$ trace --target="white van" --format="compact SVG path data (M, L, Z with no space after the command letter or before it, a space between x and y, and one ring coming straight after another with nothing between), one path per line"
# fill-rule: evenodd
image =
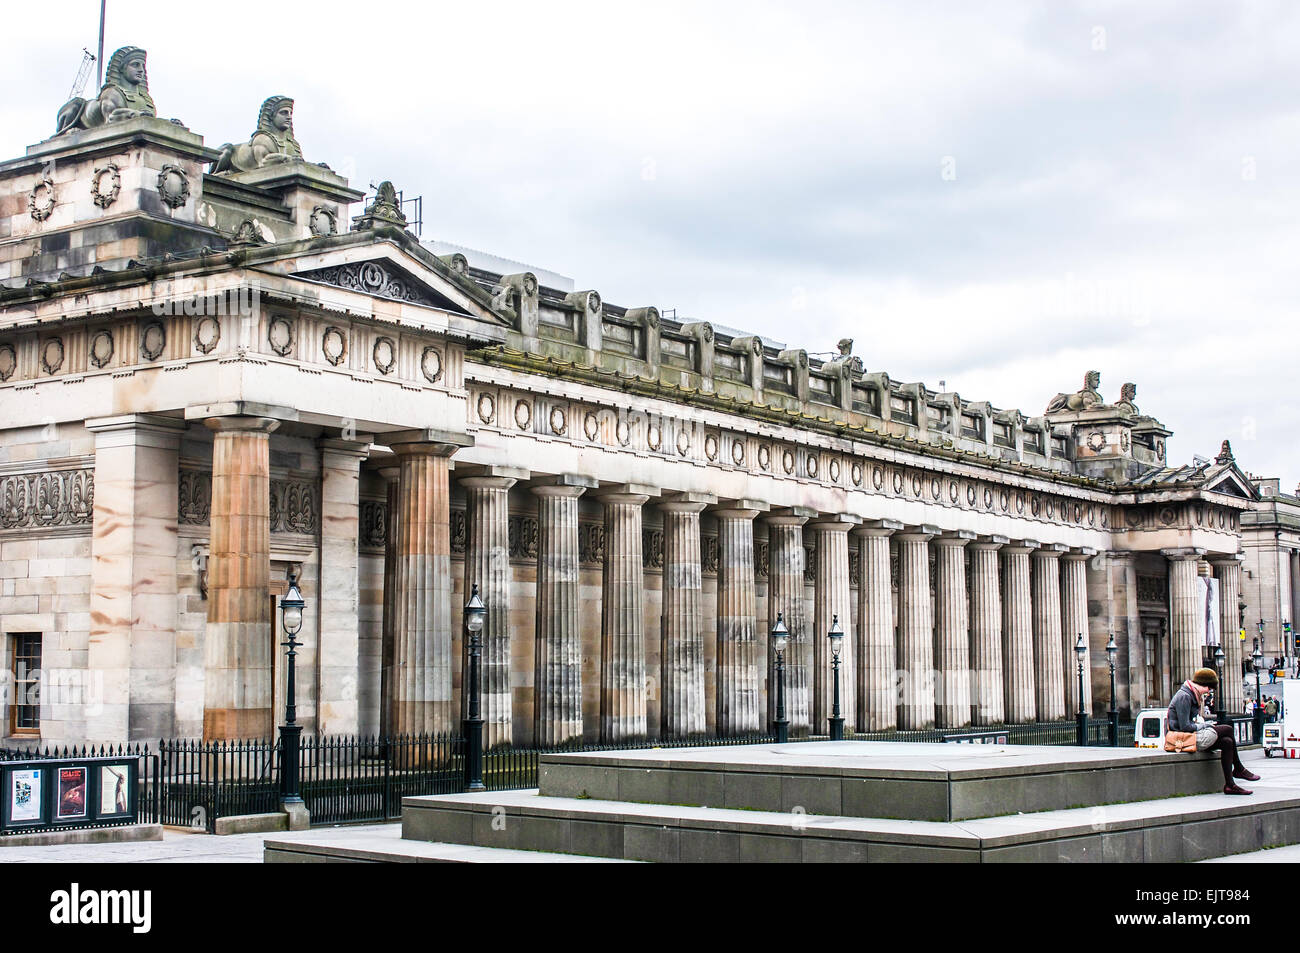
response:
M1136 719L1134 729L1135 747L1142 748L1163 749L1166 731L1165 727L1167 714L1167 708L1150 708L1141 710Z

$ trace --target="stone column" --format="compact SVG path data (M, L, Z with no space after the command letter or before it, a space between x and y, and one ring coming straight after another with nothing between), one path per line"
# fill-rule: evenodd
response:
M502 467L486 467L458 480L466 495L466 550L464 564L464 593L467 600L476 583L487 612L481 636L480 679L481 716L484 720L483 742L486 749L513 741L513 711L510 673L511 655L511 572L509 562L509 491L519 479L527 479L529 471ZM469 671L469 640L466 636L463 640L461 716L467 716L470 687L467 683Z
M937 550L937 584L935 640L936 684L936 726L943 728L967 727L971 722L971 682L969 602L965 561L965 546L976 537L973 533L958 531L946 533L934 540L933 544Z
M360 660L358 560L360 463L368 454L369 440L348 441L324 438L319 442L321 457L320 597L318 601L318 653L319 691L317 717L319 734L357 734L359 725L358 678Z
M1204 588L1199 582L1197 565L1199 559L1206 551L1197 547L1161 550L1169 561L1169 585L1171 601L1170 625L1171 635L1171 684L1176 687L1188 679L1202 663L1202 647L1205 641L1204 609L1202 599Z
M972 685L972 720L975 725L996 725L1005 721L1003 638L1002 624L1003 618L999 564L999 549L1009 542L1008 537L994 535L982 537L970 544L972 568L970 601Z
M628 484L600 497L604 510L604 554L602 599L601 740L612 742L647 737L646 661L645 657L642 507L657 490L634 484Z
M453 439L455 435L421 431L394 435L387 438L399 462L399 510L395 551L395 628L392 726L396 734L438 734L456 730L458 710L452 696L452 640L449 483L450 457L464 444Z
M1067 547L1060 544L1045 544L1032 555L1033 571L1033 626L1035 678L1035 704L1038 720L1044 722L1065 719L1065 664L1061 649L1063 644L1060 587L1059 556ZM1070 676L1075 677L1075 664L1071 650Z
M679 494L661 504L664 523L661 670L661 733L664 738L680 738L703 734L706 730L704 671L704 631L702 621L702 584L700 514L707 504L716 502L716 498L706 494Z
M265 417L225 417L208 419L205 424L214 430L210 543L208 567L208 617L205 636L205 681L204 740L271 737L272 727L273 638L270 619L269 571L270 534L269 437L279 422Z
M1062 633L1061 648L1065 678L1066 716L1074 715L1079 711L1078 664L1075 648L1078 637L1082 633L1087 651L1084 659L1083 710L1092 715L1091 664L1092 659L1087 602L1086 560L1096 554L1096 550L1077 548L1062 555L1061 572Z
M897 727L897 709L896 650L893 615L889 539L894 532L903 528L903 524L892 520L874 520L854 531L860 538L859 620L855 650L857 659L856 726L860 731L888 731Z
M806 553L803 546L803 526L817 511L800 507L778 510L765 517L769 528L768 627L770 633L779 613L790 633L785 658L785 708L791 735L806 735L811 731L813 651L804 595L805 587ZM769 648L768 673L768 725L775 720L775 653Z
M924 526L897 535L899 550L899 617L897 654L901 680L899 698L899 728L905 730L933 729L935 720L934 693L934 631L929 580L928 541L939 532L937 527Z
M382 467L379 472L386 482L386 516L383 588L383 609L381 638L380 733L383 737L393 734L392 722L395 648L396 576L397 553L396 546L398 518L400 510L400 467Z
M180 441L186 422L152 415L125 415L86 421L86 428L95 434L94 490L89 639L85 673L88 683L62 700L48 690L42 702L76 708L85 715L84 734L72 720L70 735L101 744L172 736L175 717L177 574L176 512ZM38 555L36 542L31 542L33 556Z
M538 499L538 558L536 600L534 702L534 744L543 748L561 745L583 737L578 526L578 497L598 484L593 478L567 473L531 489Z
M1025 540L1003 547L1003 641L1005 720L1010 723L1034 722L1037 713L1036 706L1030 568L1030 555L1039 545L1036 541Z
M856 672L849 572L848 532L862 520L849 514L830 515L809 524L816 541L816 560L813 638L815 679L813 699L813 723L815 732L829 731L829 720L832 714L833 684L832 658L828 636L833 620L837 619L845 635L842 644L839 674L841 715L851 728L856 720Z
M766 506L751 500L740 500L725 508L714 511L718 528L719 565L717 582L716 729L719 736L743 735L763 731L763 702L760 683L762 662L759 653L754 572L753 520Z
M1224 654L1223 668L1224 672L1220 689L1221 699L1220 706L1224 712L1231 714L1242 714L1245 699L1243 695L1242 656L1243 645L1239 633L1238 603L1240 584L1240 556L1216 556L1211 561L1219 580L1219 624Z

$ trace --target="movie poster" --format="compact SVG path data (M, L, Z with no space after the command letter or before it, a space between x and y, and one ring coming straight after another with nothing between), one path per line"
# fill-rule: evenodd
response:
M66 767L58 769L57 774L58 783L56 817L62 820L82 818L87 817L87 769L83 767Z
M105 765L101 767L100 790L100 805L99 812L101 816L129 813L128 782L128 767L124 765Z
M10 774L10 801L9 818L11 822L21 822L40 821L42 817L42 792L43 770L39 769L14 770Z
M1221 642L1219 611L1219 579L1212 577L1198 577L1205 585L1203 601L1203 609L1205 617L1205 629L1206 637L1205 644L1209 646L1219 646Z

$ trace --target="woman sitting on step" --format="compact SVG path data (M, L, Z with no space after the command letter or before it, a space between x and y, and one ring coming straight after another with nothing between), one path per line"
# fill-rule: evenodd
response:
M1211 725L1194 721L1195 714L1203 715L1206 696L1218 687L1218 676L1212 669L1201 668L1175 692L1167 713L1167 733L1194 734L1195 751L1219 750L1224 778L1224 793L1230 795L1248 795L1252 792L1237 785L1234 779L1258 780L1259 776L1248 771L1239 760L1232 725ZM1191 750L1190 746L1186 749L1173 747L1174 741L1167 736L1165 750Z

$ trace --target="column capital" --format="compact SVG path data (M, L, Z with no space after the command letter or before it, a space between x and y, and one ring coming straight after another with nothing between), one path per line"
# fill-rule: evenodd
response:
M599 492L595 496L602 499L614 496L640 496L648 498L661 496L661 492L659 488L650 485L628 482L630 483L617 484L599 488Z
M821 515L807 523L810 527L826 531L840 531L847 532L862 523L862 518L853 514L841 513L837 514Z
M904 527L903 522L887 519L865 520L861 526L854 528L853 532L858 535L870 537L889 537Z
M363 440L355 440L349 441L336 438L318 438L317 445L322 452L327 452L354 457L360 460L368 457L371 441L368 436Z
M989 534L980 536L970 544L970 548L993 550L999 549L1009 544L1010 540L1008 537L995 534Z
M474 439L471 435L430 428L421 429L400 431L382 435L378 438L386 441L391 450L398 455L431 455L449 458L459 450L474 445Z
M298 410L288 406L268 404L260 402L235 400L192 405L185 408L184 415L186 420L202 420L206 423L208 418L268 418L278 421L296 422L299 418ZM248 429L246 428L232 427L228 429Z
M483 477L506 478L516 481L529 479L532 472L525 468L488 464L461 464L455 468L456 477L461 483L467 478Z
M395 482L400 478L401 468L397 466L387 466L377 468L376 471L385 481L391 483Z
M1090 547L1071 547L1069 551L1062 554L1062 558L1068 561L1082 561L1098 555L1098 550Z
M927 541L941 534L940 527L928 524L920 524L907 526L903 531L896 534L898 539L904 541Z
M668 504L698 504L702 507L717 504L717 496L713 493L689 491L671 491L664 494L660 505L666 508Z
M764 519L769 523L779 525L803 525L810 519L817 516L817 511L810 508L797 506L776 509L768 513ZM767 510L766 505L762 509Z
M579 497L588 490L598 487L598 481L594 478L579 474L568 473L547 477L535 482L530 489L535 495L543 497Z
M1011 542L1003 547L1003 552L1014 554L1028 554L1039 548L1041 544L1037 541L1029 539L1023 539Z
M476 475L458 478L457 482L463 487L472 489L477 488L508 490L514 486L518 481L516 477L501 476Z
M1239 553L1235 554L1211 554L1208 560L1212 566L1219 567L1240 566L1244 560L1244 554Z
M182 433L188 428L188 422L181 419L153 414L127 414L86 419L84 423L85 429L92 432L127 431L149 431L167 434Z
M269 434L279 427L280 421L271 418L259 417L229 416L231 417L216 417L203 419L204 425L215 432L244 432Z
M1171 560L1179 561L1186 560L1198 559L1206 554L1206 549L1198 547L1178 547L1180 548L1161 549L1160 554Z
M1122 563L1126 562L1131 564L1135 559L1137 553L1132 551L1120 551L1112 550L1105 553L1109 561Z
M932 541L938 546L955 547L964 546L977 539L977 534L970 531L962 530L955 531L944 531Z
M1069 550L1069 547L1063 544L1055 543L1043 543L1035 553L1035 557L1040 557L1046 559L1056 559Z
M737 504L756 502L751 500L740 500L728 505L712 510L712 515L719 520L728 519L751 520L758 516L761 510L753 506L742 506Z

